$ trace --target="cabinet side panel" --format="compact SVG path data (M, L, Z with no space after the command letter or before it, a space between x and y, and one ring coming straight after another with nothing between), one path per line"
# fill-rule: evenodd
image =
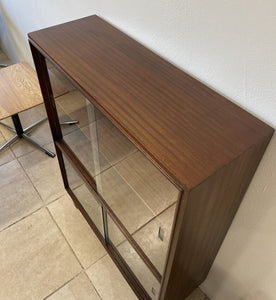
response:
M191 293L206 277L221 245L229 227L261 159L271 137L270 135L257 145L251 148L229 164L203 182L189 193L181 226L179 236L170 268L167 268L167 273L165 276L160 299L183 299Z

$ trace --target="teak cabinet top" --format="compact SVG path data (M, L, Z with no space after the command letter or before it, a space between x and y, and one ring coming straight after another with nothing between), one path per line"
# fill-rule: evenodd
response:
M37 31L29 34L30 41L47 57L59 67L106 116L120 129L158 166L177 184L183 189L188 190L192 189L259 141L273 134L273 129L211 89L206 86L143 46L96 15Z

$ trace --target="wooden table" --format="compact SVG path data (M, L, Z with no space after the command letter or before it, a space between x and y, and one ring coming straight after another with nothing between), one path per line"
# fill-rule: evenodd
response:
M4 123L0 122L0 124L16 134L16 135L0 147L0 152L6 150L8 146L12 145L13 143L22 138L27 140L53 158L55 154L36 142L36 141L27 135L29 133L40 124L47 119L47 116L24 129L23 128L20 119L18 115L19 113L34 107L43 103L43 99L41 93L36 73L28 63L22 62L23 63L18 63L5 68L0 69L0 120L11 117L15 128L13 128ZM54 79L53 81L57 87L55 97L65 94L68 91L62 87L57 81L52 73L50 73L50 77Z

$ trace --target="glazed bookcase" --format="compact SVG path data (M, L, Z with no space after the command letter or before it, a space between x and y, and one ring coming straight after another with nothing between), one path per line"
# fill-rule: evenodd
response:
M273 129L236 105L171 64L97 16L92 16L30 33L29 41L54 141L65 188L139 299L184 299L205 279L250 182L273 134ZM68 93L58 98L54 98L48 69L55 73L67 87ZM78 124L62 127L59 122L78 120Z

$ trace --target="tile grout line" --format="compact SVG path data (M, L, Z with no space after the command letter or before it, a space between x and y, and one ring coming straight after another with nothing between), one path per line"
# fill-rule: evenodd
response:
M10 161L4 163L0 165L0 168L5 165L14 161L15 160L17 160L17 158L15 158Z
M10 147L7 147L4 151L0 153L1 156L3 152L4 153L7 149L8 150L10 151L12 156L13 156L13 159L7 162L1 164L0 167L3 165L4 165L16 159L16 158L13 152ZM0 127L0 137L2 137L4 143L3 143L4 145L7 141L3 134L2 130L1 129Z
M103 299L100 295L100 294L95 286L89 277L86 272L86 270L83 271L83 272L93 287L96 292L96 293L98 296L100 300L104 300Z
M103 299L100 295L95 287L86 273L84 269L83 268L80 272L75 275L69 280L67 281L59 287L42 299L45 300L47 299L60 290L75 279L82 274L84 274L84 275L88 280L91 284L100 300L104 300Z
M21 221L35 213L41 209L45 206L45 204L40 194L34 185L31 179L28 175L25 169L20 162L16 156L15 159L10 162L17 161L17 162L21 168L23 172L31 184L31 185L34 189L38 196L41 202L41 206L33 211L29 213L15 221L5 227L3 227L0 231L1 232L11 227ZM10 150L12 151L11 148ZM8 163L10 163L9 161Z
M60 195L56 198L52 200L48 203L43 199L35 185L30 177L27 172L27 171L22 164L19 159L26 155L31 155L29 154L39 149L34 149L34 150L23 155L18 157L16 157L16 159L23 170L27 177L30 181L33 187L39 196L43 204L42 207L45 207L62 197L65 194L61 195ZM63 186L65 193L66 194L67 194L65 189ZM52 142L48 144L45 145L50 145Z
M52 292L42 299L44 300L48 299L48 298L61 289L76 278L78 276L83 273L83 270L80 271L80 272L75 275L70 279L63 284Z
M1 229L0 228L0 233L8 229L14 225L15 225L21 221L32 215L36 213L40 210L44 208L43 206L42 206L38 208L32 212L24 216L12 223Z
M102 299L98 291L91 280L90 279L88 275L86 274L86 270L89 268L107 254L104 255L95 262L88 267L86 269L83 265L74 251L68 240L66 238L63 232L60 227L57 223L50 211L48 207L46 207L46 209L48 212L53 221L56 225L58 229L61 233L66 242L70 249L73 254L79 263L82 269L80 273L79 273L73 278L66 283L68 283L69 282L82 272L85 273L89 281L92 285L100 299ZM62 286L63 287L65 284Z
M50 204L51 204L60 199L63 195L60 196L52 201L46 204L43 200L43 204L38 208L22 217L10 224L5 227L4 226L1 230L0 228L0 233L5 230L8 229L14 225L27 218L28 217L29 217L36 213L40 210L45 208Z
M51 213L48 207L46 205L46 210L47 210L51 218L57 227L61 234L65 240L71 251L77 260L80 265L82 270L85 270L84 266L83 266L73 249L69 242L66 238L63 232L58 224Z
M29 213L8 225L2 228L0 231L1 232L7 229L21 221L26 218L32 215L37 212L41 209L45 208L50 204L56 201L61 198L64 194L59 196L48 203L45 202L42 198L39 192L32 181L27 172L18 158L19 158L25 155L29 155L31 153L27 153L17 158L16 156L15 159L11 161L1 165L0 167L13 161L17 161L19 165L22 169L27 178L30 182L31 184L41 201L41 206L33 211ZM64 188L65 193L66 195L66 191Z
M16 158L19 164L23 170L24 173L31 183L33 187L37 193L42 202L43 205L44 203L44 201L41 196L39 192L35 186L27 172L18 158L21 158L19 157L17 158Z
M109 256L110 255L106 252L104 255L99 258L94 262L90 264L87 268L84 268L85 272L86 271L100 260L104 258L105 256ZM93 233L95 232L91 229L93 232Z
M62 195L56 196L58 197L48 202L47 204L46 200L44 200L38 190L30 177L27 172L27 171L22 164L18 158L20 158L24 156L23 154L22 156L21 156L17 158L16 159L23 170L25 175L26 175L34 189L37 193L42 202L42 204L41 208L46 207L50 204L54 202L60 198L65 194L67 194L67 193L64 187L63 186L64 190L65 193ZM32 152L25 154L28 155L34 151L30 151ZM36 150L35 148L34 152Z

